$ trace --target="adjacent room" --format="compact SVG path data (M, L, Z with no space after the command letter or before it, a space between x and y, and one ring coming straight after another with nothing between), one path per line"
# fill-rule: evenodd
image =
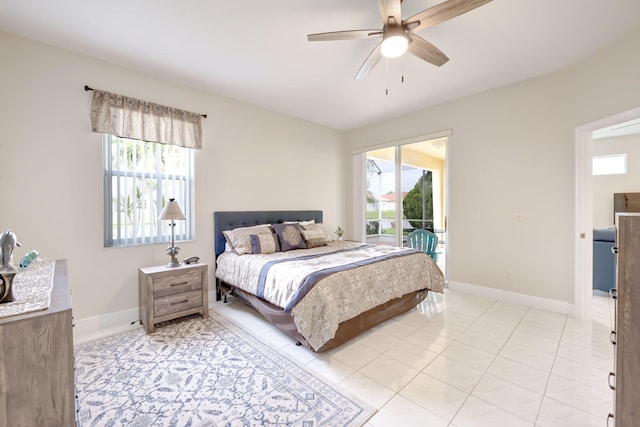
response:
M422 426L632 426L640 423L629 397L640 392L633 366L638 336L635 317L640 302L629 290L635 279L640 183L637 170L640 106L640 2L633 0L352 0L259 2L0 1L0 174L2 202L0 223L0 425L139 426L189 425Z

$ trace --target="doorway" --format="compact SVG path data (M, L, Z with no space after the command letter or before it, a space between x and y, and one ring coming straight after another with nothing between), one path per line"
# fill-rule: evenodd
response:
M363 214L358 221L365 223L363 241L370 243L398 246L405 246L407 234L416 229L426 229L435 233L439 238L438 250L439 254L438 263L446 277L446 183L447 163L446 158L448 137L444 136L401 143L381 148L371 149L363 153L365 165L364 193L355 197L364 205Z
M593 148L593 131L611 126L640 117L640 107L631 110L580 126L575 130L575 168L576 172L575 203L575 225L574 240L575 254L574 275L575 279L574 286L574 295L575 317L582 320L592 320L593 258L592 236L593 232L593 183L592 170Z

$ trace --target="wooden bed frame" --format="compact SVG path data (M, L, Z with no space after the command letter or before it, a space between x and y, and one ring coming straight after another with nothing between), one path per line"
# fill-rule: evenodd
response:
M413 308L427 297L428 290L426 289L410 293L398 298L391 300L340 324L334 338L315 351L298 331L292 316L281 308L274 305L253 295L228 285L216 277L216 300L226 302L227 293L240 298L244 302L252 306L281 331L312 351L323 352L336 347L366 330L374 326ZM313 220L317 223L322 223L323 217L323 212L318 210L304 210L300 211L224 211L214 212L214 239L215 259L224 252L226 241L222 231L261 224L275 224L287 221L300 221Z

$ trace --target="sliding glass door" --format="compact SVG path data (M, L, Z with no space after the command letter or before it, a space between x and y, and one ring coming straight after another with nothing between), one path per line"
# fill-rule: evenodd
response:
M425 229L430 231L434 231L433 209L433 200L432 171L413 167L408 167L402 169L402 177L404 186L409 190L404 193L402 204L402 211L404 220L403 225L403 232L405 235L416 229Z
M401 156L403 167L403 186L410 188L409 193L403 196L404 205L403 211L414 229L419 228L425 229L438 233L443 233L445 228L445 193L446 151L447 138L439 138L400 146Z
M366 153L366 212L365 225L366 241L369 242L396 245L396 176L395 146Z
M446 240L445 201L446 146L447 137L371 150L364 153L366 161L365 194L364 225L366 242L399 246L405 245L407 235L412 231L418 229L426 229L436 233L440 241L440 252L444 253ZM443 269L445 256L441 256L439 263Z

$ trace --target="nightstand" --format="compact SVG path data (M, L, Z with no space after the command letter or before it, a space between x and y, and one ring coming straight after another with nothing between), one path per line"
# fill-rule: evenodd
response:
M147 334L154 332L156 324L169 320L193 314L200 313L204 319L208 317L208 265L201 263L187 265L185 264L172 268L161 266L139 268L139 298L140 320Z

